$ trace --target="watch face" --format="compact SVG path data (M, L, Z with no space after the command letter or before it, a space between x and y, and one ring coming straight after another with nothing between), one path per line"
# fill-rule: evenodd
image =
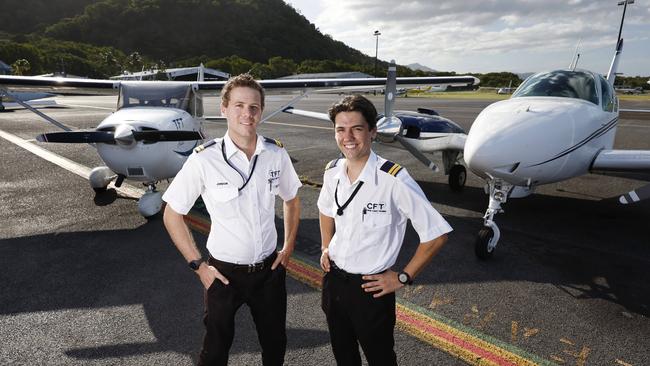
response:
M406 284L408 281L408 277L405 273L401 273L398 275L398 279L402 284Z
M196 271L197 270L199 269L201 262L201 260L195 260L190 262L189 261L189 265L191 269Z

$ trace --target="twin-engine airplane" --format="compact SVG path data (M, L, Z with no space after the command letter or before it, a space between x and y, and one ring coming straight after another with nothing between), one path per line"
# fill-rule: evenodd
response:
M486 181L486 190L489 194L489 204L484 217L484 228L479 231L475 246L475 254L482 259L491 257L500 237L500 231L493 218L508 198L524 197L532 193L537 186L561 181L592 172L629 172L650 171L650 150L615 150L613 146L619 115L619 103L613 88L618 62L624 44L619 35L615 53L606 78L597 73L573 68L539 73L531 76L517 88L511 99L492 104L482 111L471 126L464 148L464 159L470 170ZM619 199L622 204L636 202L650 197L650 184L623 195ZM624 8L621 24L622 29L625 12Z
M387 74L385 93L384 113L378 116L377 125L377 141L385 143L398 142L427 167L435 172L440 169L423 153L430 153L441 152L444 166L444 174L448 176L448 182L451 189L458 192L464 187L466 180L466 169L460 162L467 134L460 126L450 120L440 116L435 110L424 108L418 108L417 112L409 111L394 111L395 98L398 93L396 86L396 66L392 60ZM283 109L283 112L323 120L330 121L328 114L297 109L290 106Z
M95 147L106 166L97 167L92 170L89 180L92 188L99 192L107 189L108 184L112 181L119 187L125 179L143 182L148 189L138 202L139 212L146 217L155 215L162 206L161 193L156 191L156 183L175 176L193 150L205 137L202 131L203 117L202 92L221 90L226 81L167 82L147 81L124 81L38 77L0 76L0 90L23 106L65 131L44 134L37 137L40 142L87 143ZM22 101L2 86L15 86L33 88L68 88L113 89L118 91L117 110L104 120L93 131L74 131ZM314 89L339 90L345 91L383 87L386 78L357 78L350 79L270 80L259 80L260 84L268 91L299 91L303 93L281 108L289 107ZM474 85L479 80L471 76L396 78L394 83L406 85ZM265 119L280 112L280 110L267 115Z

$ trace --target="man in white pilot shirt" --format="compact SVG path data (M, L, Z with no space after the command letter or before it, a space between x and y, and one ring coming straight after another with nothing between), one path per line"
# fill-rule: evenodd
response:
M418 185L402 167L378 156L371 150L371 143L376 134L376 109L367 98L358 95L346 97L329 109L329 117L334 123L336 143L346 159L332 160L326 167L323 185L318 202L322 243L321 266L326 273L323 280L322 307L327 319L333 351L338 365L362 365L358 347L359 343L370 366L379 365L396 365L393 333L395 322L395 291L410 283L443 246L452 228L432 206ZM399 273L392 270L404 238L407 220L410 219L421 241L413 257Z
M223 138L211 141L197 148L188 159L163 196L167 204L164 216L164 223L175 245L201 280L205 290L205 318L206 331L198 365L226 365L235 330L234 317L239 307L245 303L249 306L257 331L262 350L263 365L283 365L286 346L286 274L285 267L294 248L301 207L296 193L301 184L288 155L279 142L257 135L257 126L260 121L264 104L264 90L248 73L229 79L222 92L221 113L227 118L228 130ZM191 208L201 194L211 219L211 230L206 244L211 257L205 262L182 218ZM276 254L275 203L276 194L284 200L284 247Z

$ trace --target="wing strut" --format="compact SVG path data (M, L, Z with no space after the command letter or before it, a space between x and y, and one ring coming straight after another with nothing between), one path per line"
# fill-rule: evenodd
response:
M72 129L55 120L43 113L34 108L25 102L21 100L6 89L0 87L0 91L1 91L13 99L17 103L41 117L52 124L68 132L72 131Z

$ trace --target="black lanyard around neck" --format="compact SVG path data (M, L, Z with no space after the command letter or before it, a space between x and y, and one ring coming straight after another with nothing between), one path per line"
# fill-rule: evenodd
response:
M244 183L239 189L238 187L238 191L241 191L248 183L253 175L253 173L255 169L258 156L259 155L255 155L253 159L253 165L249 175L247 179L245 178L243 174L230 163L226 156L225 151L225 142L226 141L222 142L222 155L225 162L234 170L241 176Z
M338 216L342 216L345 209L357 194L364 182L361 180L351 195L345 203L341 207L339 204L337 196L338 194L338 188L340 181L340 179L337 183L335 190L335 202L337 206L337 214Z

